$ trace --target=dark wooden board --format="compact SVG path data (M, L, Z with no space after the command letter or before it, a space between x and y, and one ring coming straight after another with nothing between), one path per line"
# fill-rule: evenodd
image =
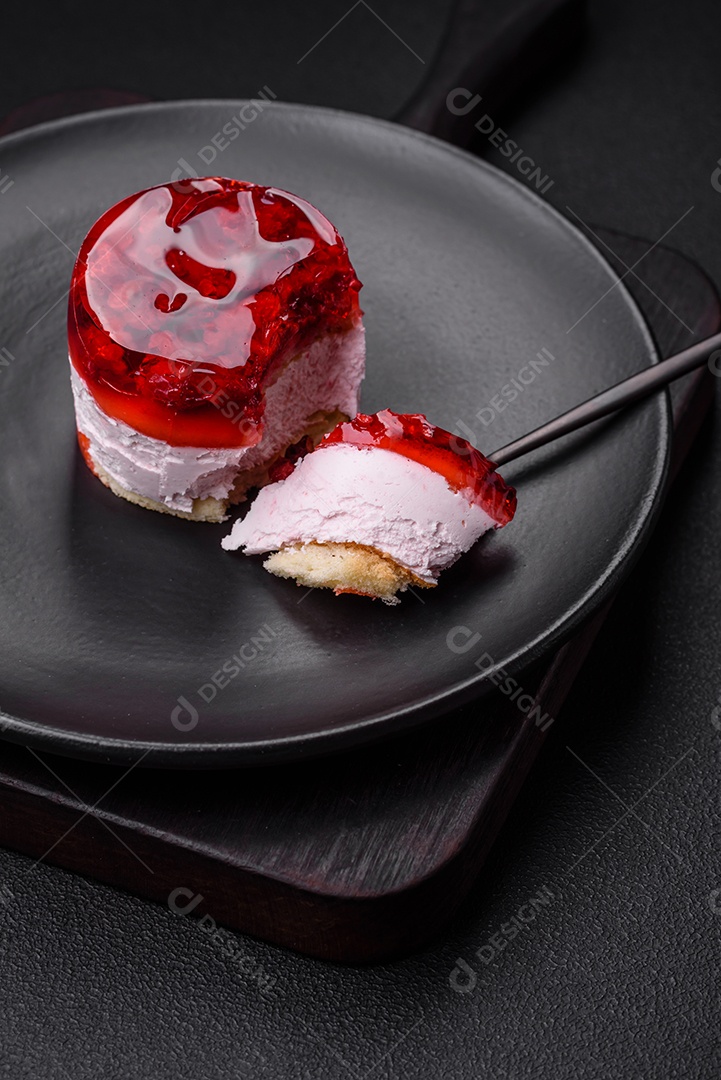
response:
M574 57L584 36L586 23L586 0L461 0L457 0L443 40L428 74L417 94L396 117L398 121L464 147L476 140L475 122L485 113L501 121L501 113L516 105L531 88L537 93L540 78L553 78L562 62ZM456 107L449 109L448 94ZM454 91L467 90L466 96Z
M467 894L548 732L500 693L476 712L472 707L404 737L338 757L291 766L209 774L120 769L70 761L4 743L0 760L0 843L185 911L315 956L353 962L375 961L410 951L435 934ZM638 266L645 284L630 274L625 279L647 314L662 352L667 354L719 329L721 318L718 296L704 276L681 256L657 246ZM524 690L535 697L541 713L555 719L605 614L603 610L550 660L522 677ZM702 420L714 379L704 370L675 389L675 468L680 464ZM651 245L603 231L597 234L630 266Z

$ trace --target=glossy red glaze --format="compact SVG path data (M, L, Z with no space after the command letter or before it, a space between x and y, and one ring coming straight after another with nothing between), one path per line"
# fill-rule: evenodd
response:
M346 246L334 227L311 204L287 192L235 180L207 178L149 188L117 203L94 224L81 247L71 282L69 313L70 359L102 410L142 433L178 446L225 447L254 445L261 439L265 389L281 365L324 331L348 329L359 314L358 293L361 286L350 263Z
M496 473L494 464L464 439L433 425L421 414L397 414L389 410L383 410L373 415L359 414L352 421L341 423L321 440L318 449L341 443L362 447L375 447L392 451L416 461L444 476L451 488L464 494L469 500L478 504L501 526L505 525L513 518L516 507L516 492Z

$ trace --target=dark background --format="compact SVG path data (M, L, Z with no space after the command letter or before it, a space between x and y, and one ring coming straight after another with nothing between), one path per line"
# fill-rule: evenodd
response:
M192 920L43 864L27 875L28 859L0 851L0 1074L11 1077L201 1079L263 1077L712 1077L720 1075L721 866L719 862L719 733L710 716L721 688L721 433L712 419L673 491L652 543L619 599L470 899L440 940L410 960L372 969L343 968L313 961L228 933L224 949ZM590 5L589 38L574 60L537 85L503 125L556 182L546 197L565 212L655 241L690 207L694 208L666 241L696 260L721 284L721 195L710 182L721 152L721 15L715 0L598 0ZM345 1L304 5L278 0L273 5L136 3L112 6L77 2L15 7L3 14L0 116L44 94L101 86L154 98L251 96L266 84L282 99L321 103L391 118L423 79L424 65L362 4L299 64L298 60L349 8ZM433 56L450 4L376 0L372 8L424 60ZM484 965L473 953L544 887L554 898L500 955ZM449 975L460 956L478 970L477 987L465 996L450 989ZM276 981L264 994L248 973L251 960ZM504 159L486 147L488 159L503 167ZM15 897L2 904L3 887Z

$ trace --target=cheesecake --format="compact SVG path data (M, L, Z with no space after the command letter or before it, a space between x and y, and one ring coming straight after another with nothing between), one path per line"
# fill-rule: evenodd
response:
M336 594L354 593L396 603L398 593L412 586L434 588L442 571L449 567L487 531L503 527L513 518L516 507L516 492L501 479L492 462L462 438L431 424L422 414L398 414L385 409L373 415L360 414L323 437L317 447L295 462L287 476L261 490L243 519L237 521L221 546L230 551L241 549L247 555L269 555L263 565L269 572L304 586L332 588Z
M226 178L203 178L152 187L121 200L94 223L80 249L70 288L68 331L72 389L80 450L91 472L118 496L147 508L189 519L218 522L252 489L287 475L297 457L343 420L355 417L365 364L365 343L358 280L342 237L324 215L304 199L279 189Z

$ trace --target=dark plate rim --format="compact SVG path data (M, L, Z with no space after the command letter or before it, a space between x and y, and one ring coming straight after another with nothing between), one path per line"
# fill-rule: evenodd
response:
M672 429L670 395L666 389L649 399L659 409L659 439L647 498L640 509L635 527L605 572L567 612L535 640L504 659L452 687L390 711L376 713L329 730L251 742L160 742L81 735L0 713L0 736L12 742L26 742L66 756L114 764L143 764L147 767L183 769L221 769L299 761L393 736L487 695L493 687L492 677L501 671L514 675L563 643L596 610L631 570L649 538L661 509L669 470ZM571 234L584 250L613 277L645 341L651 364L659 361L656 345L643 315L625 285L602 254L572 222L519 181L472 154L432 136L394 122L334 108L288 102L264 103L264 110L327 116L376 129L380 126L441 151L505 184ZM0 154L58 131L99 121L147 113L178 112L192 108L241 107L252 99L191 99L133 105L86 112L37 124L0 138Z

